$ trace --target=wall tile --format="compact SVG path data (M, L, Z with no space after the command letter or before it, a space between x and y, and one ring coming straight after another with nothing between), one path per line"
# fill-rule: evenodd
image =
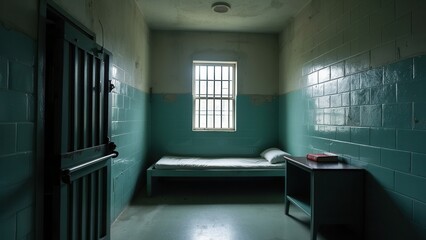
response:
M395 149L396 147L396 130L394 129L380 128L371 128L370 131L370 144L374 146L389 148Z
M426 154L421 154L413 153L412 156L412 165L411 172L416 175L424 177L426 177Z
M396 42L396 46L399 51L398 50L398 55L402 58L413 57L411 56L418 55L420 51L421 52L426 52L426 35L418 35L414 37L409 35L404 37L399 38Z
M342 106L350 106L350 93L348 92L344 93L342 93Z
M328 125L332 124L331 123L331 121L332 109L328 108L329 109L324 109L323 122L323 124Z
M409 173L411 168L411 153L402 151L385 149L381 149L381 165L395 170Z
M363 71L368 69L370 65L370 56L369 52L365 53L364 53L351 58L346 61L345 62L345 73L347 74L351 74Z
M409 81L413 80L413 60L414 59L411 58L391 64L384 67L384 84L390 84L398 82Z
M318 85L314 85L312 88L312 96L315 97L323 96L324 94L324 84L316 84Z
M23 154L8 155L0 158L0 185L4 185L1 187L6 187L9 185L13 185L19 183L28 179L32 176L32 163L33 159L32 154L28 153L21 153Z
M351 81L351 77L349 76L341 78L338 79L338 92L340 93L342 92L346 92L350 91Z
M346 124L350 126L359 126L360 124L360 107L358 106L353 106L349 108L349 112L347 122Z
M384 187L388 189L394 189L395 186L394 183L395 176L393 171L389 169L388 169L371 164L367 166L366 169L373 177L379 183Z
M366 88L375 87L383 84L383 69L381 68L375 68L377 69L372 69L367 71L360 74L360 82L361 88Z
M364 144L369 144L369 138L370 140L369 133L369 128L353 127L351 127L351 142L355 143Z
M34 124L30 123L19 123L17 126L17 151L20 152L29 151L33 151L34 149Z
M421 129L426 130L426 103L414 103L414 129Z
M336 140L346 141L349 142L350 140L350 127L344 126L340 126L336 127Z
M395 41L391 41L383 44L371 50L371 66L374 67L379 67L394 61L396 60L396 43Z
M359 105L363 105L370 104L370 89L361 89L363 90L352 91L351 94L351 105L354 106Z
M7 59L5 59L0 57L0 89L6 89L8 88L9 74L9 67Z
M426 94L420 91L417 90L422 89L426 89L426 81L413 81L415 82L406 83L406 82L397 84L397 101L400 102L426 102Z
M324 94L327 95L333 94L337 93L337 80L334 80L326 82L324 84Z
M331 112L331 124L334 125L338 125L340 126L345 124L346 116L346 109L344 108L333 108Z
M307 86L310 86L318 83L318 72L314 72L310 74L307 77Z
M423 226L424 228L426 224L426 204L420 202L414 201L413 206L413 218L414 222Z
M33 69L31 66L24 65L18 62L12 61L10 63L9 88L17 91L29 93L33 93L34 92L34 88Z
M342 98L341 94L335 94L337 95L332 95L330 101L330 106L333 107L338 107L342 106Z
M318 100L318 107L321 108L326 108L330 107L330 96L322 96L324 97L319 97Z
M30 206L22 210L17 213L17 239L25 239L25 237L33 232L33 221L32 221L34 217L33 208L34 207Z
M0 156L3 155L10 154L16 152L16 147L17 129L16 124L1 124L0 122Z
M330 68L328 67L323 69L322 69L318 71L318 82L324 82L330 80Z
M352 159L357 160L359 159L359 146L354 144L341 142L331 142L330 147L330 152L343 156L343 157Z
M403 150L421 153L426 153L426 141L423 139L426 139L426 131L414 130L413 131L409 130L398 130L397 133L397 148Z
M350 87L353 92L353 90L357 90L361 89L360 74L355 74L350 76L350 85L351 85Z
M313 147L323 152L327 152L330 151L330 141L328 140L317 138L312 138L312 136L309 140L312 146Z
M412 113L412 104L410 103L401 103L397 104L384 104L383 107L383 125L384 127L393 128L398 128L411 129L413 124Z
M4 91L0 90L0 112L9 114L0 114L0 122L12 122L27 121L27 105L28 103L26 94L10 91Z
M395 175L395 190L398 192L407 196L423 202L426 202L426 178L420 177L398 172L396 172Z
M360 107L360 124L361 126L380 127L382 124L382 106L380 105L366 105Z
M345 67L344 62L340 62L340 63L335 64L330 67L330 71L331 79L333 79L340 78L344 76L344 69Z
M34 40L22 33L0 27L0 41L2 40L5 42L0 42L0 55L8 59L14 59L20 62L30 66L34 64L36 49L36 45ZM14 44L7 44L12 43Z
M419 56L414 58L414 76L415 80L420 81L426 82L426 56L422 55L424 56ZM423 25L422 27L424 27Z
M391 84L387 85L371 88L371 104L378 104L395 103L396 101L396 84Z
M381 151L380 153L380 148L373 147L367 146L360 146L360 161L364 161L365 162L374 164L379 165L380 163L380 157Z

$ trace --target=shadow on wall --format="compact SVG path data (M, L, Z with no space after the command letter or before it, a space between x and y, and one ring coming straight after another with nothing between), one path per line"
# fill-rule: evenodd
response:
M421 230L414 225L407 213L404 213L404 209L413 207L412 202L385 190L383 186L374 178L372 174L366 172L365 177L365 228L365 235L372 239L400 240L403 239L426 239L426 235L422 234Z

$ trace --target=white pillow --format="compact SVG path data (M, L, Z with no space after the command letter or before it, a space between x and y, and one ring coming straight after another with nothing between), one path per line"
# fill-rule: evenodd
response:
M281 150L277 148L269 148L265 150L259 155L262 157L269 161L269 162L273 164L276 163L285 162L285 158L282 157L285 156L290 156L290 154Z

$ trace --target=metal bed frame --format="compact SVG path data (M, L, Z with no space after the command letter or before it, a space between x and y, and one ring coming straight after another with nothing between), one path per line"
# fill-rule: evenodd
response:
M285 177L285 169L251 169L244 169L240 168L236 169L155 169L154 164L147 169L147 195L152 196L153 191L156 181L159 177Z

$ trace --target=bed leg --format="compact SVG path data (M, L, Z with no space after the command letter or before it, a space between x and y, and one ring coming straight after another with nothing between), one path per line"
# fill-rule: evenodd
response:
M147 175L147 183L146 188L147 186L147 196L150 197L152 196L152 178L151 173L148 168Z

